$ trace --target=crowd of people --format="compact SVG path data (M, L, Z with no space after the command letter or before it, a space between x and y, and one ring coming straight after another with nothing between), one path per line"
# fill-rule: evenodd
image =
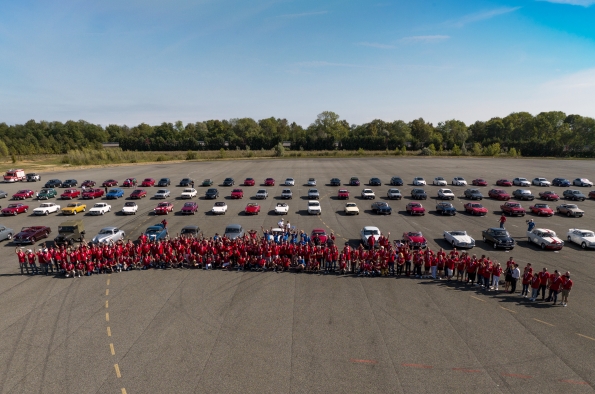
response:
M40 248L27 249L16 248L21 274L54 274L74 278L91 275L134 270L187 268L208 270L215 269L245 271L304 272L326 274L352 274L365 277L404 277L451 281L456 281L469 286L478 286L484 291L501 291L500 284L504 283L504 291L515 294L518 282L522 285L521 296L536 301L541 295L541 301L557 303L561 292L561 305L566 306L573 282L568 271L563 276L556 270L551 274L546 267L539 272L534 272L531 262L527 264L522 271L512 257L503 265L486 257L459 251L455 248L448 253L441 248L437 251L427 249L414 249L398 240L391 242L389 233L378 238L369 237L367 244L361 243L356 248L347 243L338 248L333 232L329 236L309 235L303 231L298 231L288 223L279 229L263 229L259 232L252 230L233 240L215 233L214 237L176 235L163 240L149 240L143 233L135 243L131 240L112 242L103 244L83 243L75 247L55 247L42 244Z

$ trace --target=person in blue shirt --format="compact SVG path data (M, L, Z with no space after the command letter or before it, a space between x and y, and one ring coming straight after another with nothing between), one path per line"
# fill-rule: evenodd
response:
M527 223L528 223L528 227L527 231L532 231L535 227L536 225L534 221L532 220L534 219L530 219Z

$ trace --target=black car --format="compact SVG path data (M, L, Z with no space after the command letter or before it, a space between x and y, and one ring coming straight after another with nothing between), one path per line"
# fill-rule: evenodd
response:
M392 177L390 181L390 185L393 186L403 186L404 183L400 177Z
M336 178L332 178L330 181L330 185L333 186L341 186L341 182L340 179Z
M411 191L411 196L413 199L420 200L425 200L427 199L427 195L425 191L425 190L416 188Z
M552 181L552 186L556 186L567 187L571 185L571 183L569 180L562 178L554 178Z
M193 181L192 179L188 178L184 178L180 181L179 186L183 187L187 187L192 185Z
M77 180L73 179L68 179L63 182L62 181L61 187L65 188L69 188L76 187L78 184Z
M54 188L59 187L62 185L62 181L58 179L49 179L44 186L46 188Z
M464 191L464 195L467 199L476 200L482 200L483 198L483 196L481 192L477 189L467 189Z
M233 186L235 183L234 179L232 178L226 178L223 182L223 186Z
M213 188L208 188L205 194L205 198L208 199L215 199L219 197L219 194L217 189Z
M356 177L352 177L350 180L349 185L352 186L359 186L360 184L360 182L358 178Z
M456 215L457 211L453 204L446 202L438 202L436 206L436 212L442 215L448 215L452 216Z
M584 201L586 198L586 196L578 190L575 190L569 189L564 191L562 195L566 199L570 199L576 201Z
M27 182L36 182L41 180L41 176L37 173L27 173L26 176Z
M371 209L374 213L378 214L391 215L392 213L392 208L385 202L375 202L371 205Z
M180 232L181 235L186 236L197 236L199 235L201 231L199 227L200 226L193 225L189 225L184 227L183 227Z
M382 184L381 180L378 178L371 178L369 181L368 185L371 186L381 186Z
M159 187L163 187L170 186L171 182L169 178L161 178L158 183L157 186Z
M484 242L489 243L493 243L494 249L498 248L513 249L515 245L515 241L505 229L499 228L490 228L482 231L482 237Z

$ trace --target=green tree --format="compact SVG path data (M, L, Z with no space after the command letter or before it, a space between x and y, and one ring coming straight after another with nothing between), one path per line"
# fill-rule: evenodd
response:
M5 142L2 140L0 140L0 157L5 157L9 155L9 151L7 146Z
M413 121L409 124L411 132L413 138L420 148L425 146L431 139L434 132L434 129L431 123L426 123L422 117Z

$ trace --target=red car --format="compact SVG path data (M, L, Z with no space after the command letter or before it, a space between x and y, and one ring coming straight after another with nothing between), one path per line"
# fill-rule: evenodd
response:
M130 194L130 198L133 199L140 199L144 197L146 197L147 193L145 190L141 189L136 189Z
M43 238L47 238L51 232L50 228L46 226L33 226L31 227L23 227L19 233L14 236L13 242L16 244L33 244L37 241Z
M122 186L125 187L133 187L137 185L137 180L134 178L127 178L124 182Z
M32 190L20 190L12 196L12 199L15 200L24 200L24 199L33 197L34 193Z
M537 215L540 216L553 216L554 212L549 206L549 205L541 203L536 203L538 204L535 204L529 208L532 213Z
M591 198L595 199L595 190L593 190L589 192L588 197Z
M421 203L417 202L409 202L406 207L406 211L411 215L425 215L425 209L422 205Z
M90 199L101 198L104 194L104 190L100 189L87 189L82 194L82 198L85 199Z
M417 231L413 231L411 232L407 232L403 233L402 241L405 243L410 244L408 245L412 248L426 248L427 246L427 241L423 235L422 232Z
M558 194L557 194L553 191L545 191L539 193L539 197L544 200L551 201L558 201L560 198Z
M255 180L252 178L246 178L244 181L244 186L255 186Z
M81 192L77 189L66 189L60 196L60 198L64 200L68 199L73 200L71 199L78 198L81 194Z
M510 195L503 190L501 189L493 189L488 192L488 196L495 199L500 200L506 201L510 200Z
M91 180L86 180L82 182L81 187L86 187L84 188L93 187L96 185L96 182Z
M323 244L327 242L328 236L325 230L321 228L316 228L312 230L311 234L311 238L314 238L315 234L319 239L321 244Z
M475 178L472 182L472 185L477 186L486 186L489 184L484 179L480 178L476 179Z
M474 215L484 216L488 213L488 209L482 206L484 205L475 202L471 202L464 205L464 208L467 213Z
M16 203L18 204L10 204L5 208L1 211L3 215L13 215L15 216L20 213L26 213L28 210L28 205L25 205L21 203Z
M524 208L522 207L520 203L516 202L507 202L499 207L501 207L501 209L502 213L513 216L525 216L526 212Z
M349 191L345 189L340 189L338 192L338 199L349 199Z
M243 197L243 190L241 189L233 189L231 194L231 198L234 199L242 199Z
M259 214L260 210L260 205L257 203L251 202L249 203L248 203L245 209L245 214L255 215Z
M151 178L147 178L143 180L141 184L142 187L151 187L155 185L155 179Z
M102 184L103 187L111 187L116 186L118 185L118 181L113 179L111 179L104 181Z
M193 215L197 212L198 208L198 204L195 202L187 202L182 206L181 211L181 213L184 214L193 214Z
M274 186L275 184L275 180L272 178L269 178L265 179L264 185L267 186Z
M513 185L512 182L506 179L500 179L496 181L496 185L499 186L504 186L508 187Z
M173 212L173 204L169 202L160 202L154 210L155 215L161 215L165 214L166 215L170 213L168 212Z

